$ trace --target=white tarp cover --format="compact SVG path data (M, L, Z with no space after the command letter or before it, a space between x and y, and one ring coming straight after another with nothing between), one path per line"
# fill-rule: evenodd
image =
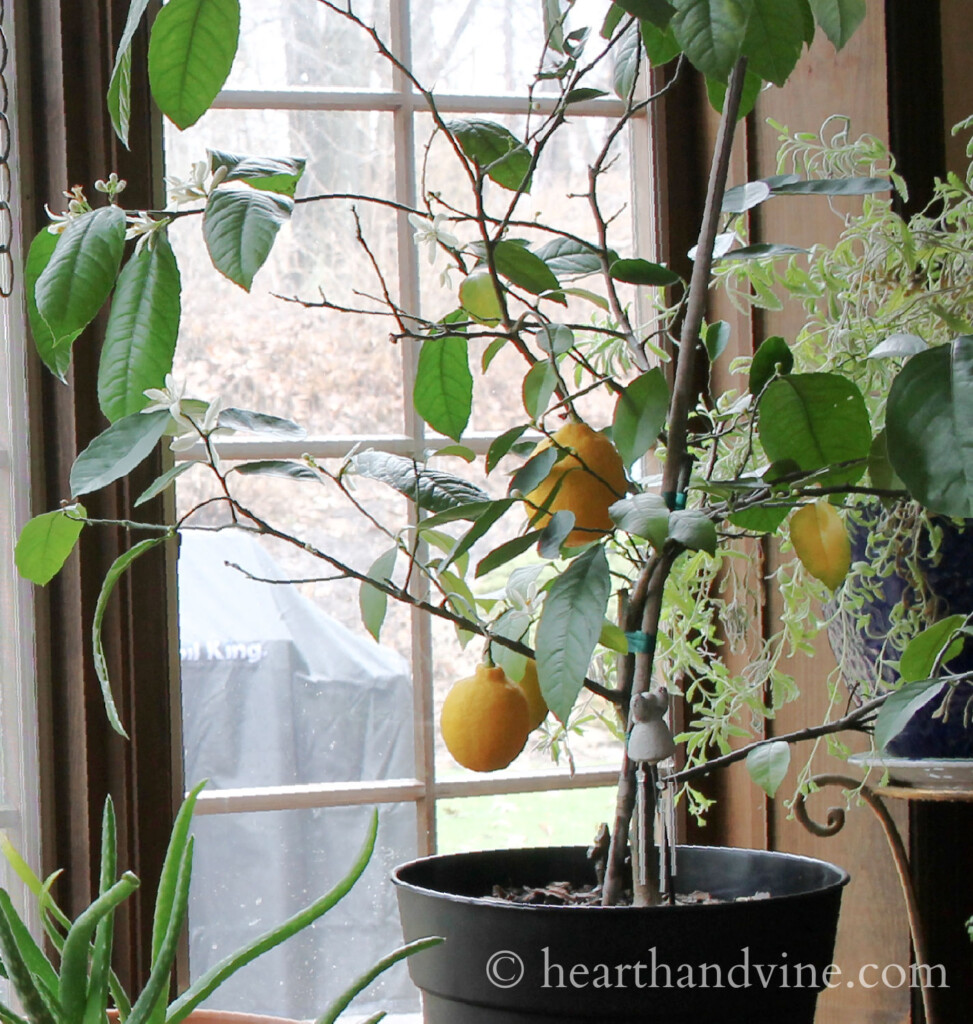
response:
M227 561L269 580L286 576L254 535L239 529L183 533L178 572L185 772L187 786L205 777L212 789L414 777L412 689L408 664L400 655L338 624L294 586L251 581ZM198 816L190 923L190 964L194 978L249 939L280 922L331 887L353 862L367 828L370 808L352 807ZM394 864L415 855L415 817L411 804L381 806L379 840L373 862L355 890L314 927L249 966L212 998L210 1006L312 1019L369 964L398 945L401 936L388 872ZM417 1004L404 970L395 970L373 988L361 1009L409 1010Z

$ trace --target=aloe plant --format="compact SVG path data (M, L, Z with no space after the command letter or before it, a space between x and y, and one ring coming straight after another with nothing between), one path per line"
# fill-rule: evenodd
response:
M238 970L318 920L350 891L367 866L375 846L378 819L375 813L359 854L346 875L335 886L305 908L219 962L169 1003L172 970L188 908L194 839L189 830L195 802L205 782L190 791L175 820L155 899L150 972L142 991L132 1000L111 969L114 912L139 886L139 879L129 871L117 876L116 827L114 807L109 796L103 812L99 894L73 921L58 907L50 892L59 871L42 882L5 837L0 843L4 856L37 900L45 933L58 955L53 963L31 934L5 889L0 889L0 964L26 1016L0 1001L0 1024L104 1024L110 1003L115 1006L120 1024L178 1024ZM443 941L429 937L395 949L354 982L322 1013L318 1024L329 1024L380 974L407 956ZM372 1024L385 1016L381 1012L369 1019Z

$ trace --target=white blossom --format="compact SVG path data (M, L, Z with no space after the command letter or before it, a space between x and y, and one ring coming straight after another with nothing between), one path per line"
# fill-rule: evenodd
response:
M414 229L414 242L418 247L426 246L430 265L435 263L440 245L452 249L459 249L458 239L442 226L448 219L442 214L437 214L432 220L419 214L412 213L407 216L410 223Z
M182 404L185 399L185 382L177 381L170 372L165 378L164 388L150 388L143 391L144 396L150 400L150 404L140 411L145 414L160 411L168 411L170 415L183 430L195 430L193 422L183 411Z

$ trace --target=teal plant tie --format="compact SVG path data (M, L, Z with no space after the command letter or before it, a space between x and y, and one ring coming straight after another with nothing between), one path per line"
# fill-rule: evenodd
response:
M639 630L625 633L628 644L628 650L630 654L653 654L656 641L656 635L647 633Z
M664 491L662 495L667 507L670 511L685 510L687 503L687 491L676 492L672 491Z

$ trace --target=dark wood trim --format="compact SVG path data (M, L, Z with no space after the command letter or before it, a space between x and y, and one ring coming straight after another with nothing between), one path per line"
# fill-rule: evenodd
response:
M934 178L945 176L946 164L945 145L943 63L940 8L940 0L925 0L919 12L913 0L886 0L886 55L888 71L889 141L900 172L908 184L909 202L902 207L902 212L909 214L923 209L931 200Z
M175 770L172 716L175 617L171 613L172 554L159 550L143 557L116 588L105 624L106 652L118 704L132 740L117 737L107 722L91 657L90 624L104 575L118 553L128 547L131 539L103 530L89 530L62 574L37 594L43 869L64 868L57 895L73 913L89 900L97 877L101 808L110 792L118 812L120 865L137 872L144 884L116 926L125 954L115 968L128 981L146 977L151 933L151 894L159 874L180 781ZM93 182L114 170L127 180L126 206L155 209L160 201L160 126L150 109L144 71L145 30L135 40L130 153L113 136L104 101L117 43L128 15L129 0L29 0L18 8L23 48L21 60L22 90L30 94L23 144L31 177L24 190L27 238L47 222L42 205L63 209L62 190L80 182L94 200ZM76 341L70 386L61 385L34 359L30 364L34 474L32 492L35 512L51 509L70 496L66 479L75 454L107 425L98 408L94 384L104 320L97 321ZM155 455L127 482L84 497L90 517L138 517L157 522L167 514L159 500L132 512L134 499L162 469L162 455Z

